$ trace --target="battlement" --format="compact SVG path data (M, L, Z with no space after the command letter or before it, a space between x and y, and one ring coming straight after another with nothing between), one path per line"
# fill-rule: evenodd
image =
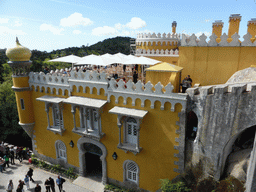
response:
M164 50L163 49L159 50L160 49L154 50L155 49L150 50L150 49L147 50L143 49L136 49L136 56L142 56L140 55L147 56L164 56L179 57L179 51L178 49L174 50L173 49L169 50L168 49Z
M184 34L182 34L181 46L197 46L201 47L205 46L214 47L218 46L223 47L230 46L228 47L241 46L256 46L256 42L252 43L251 39L252 37L253 36L249 33L243 36L244 40L244 41L240 43L239 40L240 36L236 33L232 36L232 40L230 43L226 40L230 37L227 36L225 32L224 34L220 36L221 41L218 44L216 40L217 38L218 37L214 34L213 33L210 37L209 36L210 40L209 42L206 41L207 37L205 34L202 34L197 40L197 36L194 34L193 34L190 36L188 36Z
M174 33L170 34L172 33L165 34L167 33L160 34L162 33L155 34L157 33L151 33L153 34L149 33L147 34L145 33L141 33L137 34L137 39L135 40L151 39L159 39L157 40L164 39L180 39L180 35L175 33L174 35Z
M53 94L55 89L57 95L60 95L60 90L62 90L62 95L65 95L66 90L70 96L76 86L77 92L81 92L81 86L84 93L86 93L87 86L90 90L90 94L92 94L94 87L97 91L98 96L102 88L109 102L111 96L115 96L115 102L118 103L119 97L122 97L125 105L127 102L127 98L132 98L132 105L135 106L136 99L141 99L141 106L144 107L145 100L149 100L151 103L151 108L154 108L155 101L159 101L161 104L161 109L164 110L164 104L167 102L171 103L171 110L174 111L175 109L175 104L180 103L185 111L187 94L173 93L173 85L170 83L164 87L160 82L153 86L150 81L144 84L139 81L135 84L130 80L126 83L121 79L118 82L112 78L111 80L108 80L105 73L89 72L90 71L85 72L72 70L69 74L62 75L59 71L53 73L49 73L45 75L43 72L37 73L31 72L29 75L29 83L30 87L34 86L35 91L39 91L47 93Z
M251 82L247 83L243 83L229 84L224 84L208 86L204 86L195 88L190 88L186 91L191 98L198 97L203 98L209 95L213 95L218 96L216 95L230 94L241 95L241 94L246 92L248 94L255 94L256 92L256 82Z

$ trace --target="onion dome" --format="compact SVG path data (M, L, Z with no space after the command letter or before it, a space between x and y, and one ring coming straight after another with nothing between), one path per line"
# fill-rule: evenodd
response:
M9 59L11 61L29 61L31 56L32 55L30 50L27 48L22 46L19 42L17 36L16 38L16 47L12 48L8 48L6 51L6 55Z

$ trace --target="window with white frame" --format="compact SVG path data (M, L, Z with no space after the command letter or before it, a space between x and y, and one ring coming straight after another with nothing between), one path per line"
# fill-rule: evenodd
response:
M129 163L127 163L127 170L126 168L127 174L127 180L135 182L137 181L137 167L135 163L131 162Z
M47 119L48 123L47 130L57 133L61 135L65 131L63 123L63 112L62 114L63 106L63 100L66 100L63 98L56 97L45 95L47 96L40 97L35 100L46 102L45 103L45 110L47 114ZM52 113L52 118L50 118L50 113Z
M137 121L133 118L129 117L126 121L125 127L126 126L125 131L126 141L125 139L126 143L127 143L136 145L137 141Z
M84 107L82 107L82 110L80 112L80 117L82 120L81 128L85 128L90 131L97 131L99 127L99 125L98 121L100 121L98 111L95 109L88 108Z
M66 152L66 148L65 144L61 141L60 140L56 142L56 150L57 158L60 159L66 160L67 158Z
M62 116L60 108L58 104L52 104L52 108L53 120L53 126L56 127L62 127L63 123Z
M129 151L134 153L135 155L141 151L142 149L140 146L140 128L142 121L144 117L148 112L148 111L133 109L115 106L115 107L108 111L110 112L108 113L117 114L117 125L119 129L119 142L117 146L117 148L124 150L125 152Z
M127 184L131 185L132 183L137 185L138 187L139 185L139 168L137 164L133 161L129 160L126 160L123 165L124 171L124 182L127 182Z
M73 119L74 125L73 132L83 136L87 136L91 138L93 138L97 140L100 140L105 134L101 132L101 120L100 113L101 113L100 109L89 107L82 106L78 105L72 105L72 109L71 111L73 114ZM79 109L80 119L80 126L81 127L77 126L76 118L76 114L77 108Z

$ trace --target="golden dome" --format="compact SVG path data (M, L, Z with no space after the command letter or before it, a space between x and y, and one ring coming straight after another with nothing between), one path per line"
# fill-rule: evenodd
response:
M19 42L17 36L16 38L16 47L12 48L8 48L6 51L6 55L9 59L11 61L29 61L31 56L32 55L30 50L27 48L22 46Z

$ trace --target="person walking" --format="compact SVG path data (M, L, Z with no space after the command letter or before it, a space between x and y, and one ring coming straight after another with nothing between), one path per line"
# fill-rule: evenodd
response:
M14 159L15 153L14 155L14 150L13 145L10 150L10 154L11 164L14 165L15 164Z
M9 168L9 157L10 156L6 155L4 156L5 164L6 168L8 166Z
M49 181L52 192L55 192L55 185L54 180L50 177L49 176Z
M8 192L12 192L12 191L14 187L13 188L13 184L12 180L10 180L7 186L6 192L7 191Z
M50 184L49 179L46 179L45 183L44 183L46 190L46 192L50 192Z
M25 184L24 185L24 181L20 180L19 179L19 184L17 190L17 192L21 191L22 192L24 191L23 188Z
M65 179L64 179L59 176L58 177L56 180L56 184L58 185L59 189L60 192L61 192L63 188L63 184L65 181Z
M0 172L3 172L4 168L4 159L0 157Z
M28 191L29 187L30 189L29 182L29 176L27 175L25 175L24 181Z
M27 173L28 177L29 175L30 181L34 182L33 177L32 179L33 173L33 169L31 168L29 168L29 171Z
M35 188L35 192L41 192L41 187L38 183Z

